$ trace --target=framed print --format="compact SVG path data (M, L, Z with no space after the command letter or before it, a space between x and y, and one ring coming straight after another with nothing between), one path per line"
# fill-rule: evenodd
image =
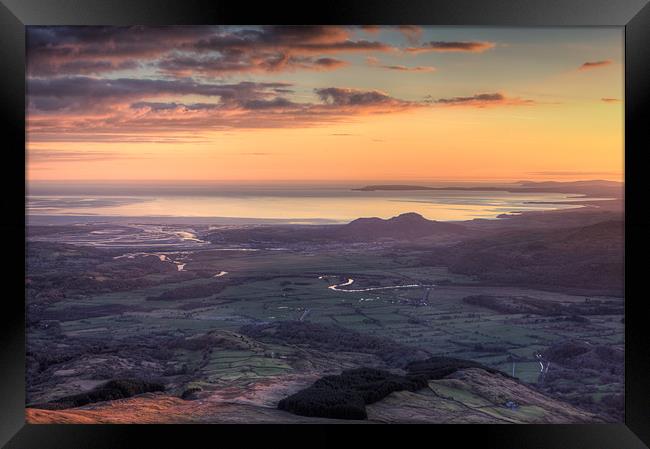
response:
M642 448L650 441L642 272L647 241L642 194L647 191L642 154L647 120L648 36L650 9L643 1L540 4L533 2L333 2L316 11L218 2L3 2L2 10L3 102L7 166L5 185L6 284L13 286L6 298L3 431L6 447L109 447L151 444L178 446L189 438L232 438L285 445L287 435L329 446L340 438L400 443L406 434L440 432L464 446Z

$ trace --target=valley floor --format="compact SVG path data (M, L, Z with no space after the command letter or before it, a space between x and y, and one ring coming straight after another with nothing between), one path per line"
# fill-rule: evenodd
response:
M258 242L236 245L209 244L207 228L185 226L172 232L182 238L155 244L148 242L140 226L90 224L83 226L33 227L28 244L28 330L27 417L30 422L307 422L324 419L303 417L277 410L277 401L306 387L320 377L362 366L399 371L407 361L437 354L475 361L518 378L506 381L481 369L462 370L417 392L395 392L368 407L368 422L593 422L623 420L623 298L601 289L534 287L486 280L433 262L429 255L452 243L398 244L389 241L276 244ZM165 393L154 393L62 410L44 410L41 404L87 391L115 378L153 379L165 385ZM137 248L114 245L92 245L93 238L103 242L109 234L136 234ZM250 330L260 325L271 325L267 335ZM299 331L305 323L315 327L309 332Z

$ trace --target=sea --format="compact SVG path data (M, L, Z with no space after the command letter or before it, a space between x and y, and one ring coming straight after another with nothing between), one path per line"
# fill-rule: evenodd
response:
M28 225L104 222L144 222L241 225L252 224L330 224L346 223L361 217L389 218L403 213L414 212L432 220L445 221L460 221L478 218L494 219L503 214L582 207L578 203L581 195L567 193L509 192L507 188L519 186L515 184L498 184L504 190L480 190L489 184L465 183L433 183L416 185L431 187L444 187L450 190L382 190L372 191L354 190L374 183L345 183L225 183L203 182L172 183L168 182L104 183L80 182L32 182L27 184L26 211ZM590 201L607 199L590 197ZM469 187L473 190L453 190Z

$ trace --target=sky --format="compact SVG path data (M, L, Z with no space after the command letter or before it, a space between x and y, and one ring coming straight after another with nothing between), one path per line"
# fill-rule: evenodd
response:
M51 27L29 26L27 30L27 182L92 180L268 182L281 181L419 181L623 179L624 139L623 90L623 28L507 28L387 26L291 26Z

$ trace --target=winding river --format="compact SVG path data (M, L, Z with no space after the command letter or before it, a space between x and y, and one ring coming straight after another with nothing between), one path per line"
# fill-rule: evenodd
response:
M328 288L335 291L346 292L364 292L381 290L385 290L407 288L428 288L435 287L435 285L410 284L394 286L372 287L355 289L351 289L339 288L353 284L355 279L349 278L346 282L329 286ZM326 276L320 276L319 279L323 279Z

